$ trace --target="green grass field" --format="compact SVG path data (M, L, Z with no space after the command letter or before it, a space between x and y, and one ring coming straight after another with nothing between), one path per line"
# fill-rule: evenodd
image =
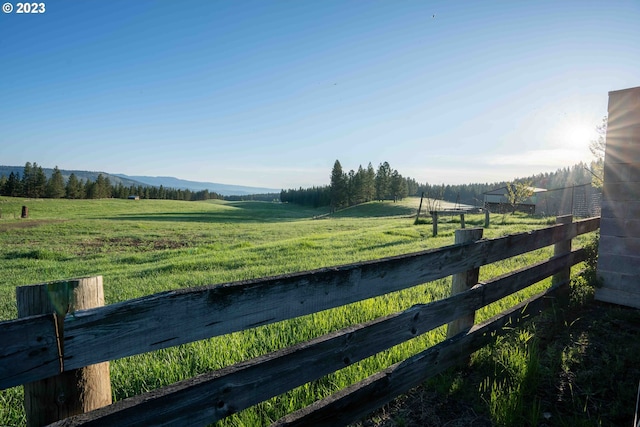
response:
M399 203L375 202L325 216L326 211L302 208L294 205L259 202L190 202L147 200L27 200L4 197L0 202L0 321L17 317L14 287L76 277L103 275L107 304L168 290L270 276L398 255L452 244L454 230L459 227L458 217L441 218L438 238L431 237L431 224L413 225L413 219L420 199L410 198ZM114 399L118 400L296 343L354 323L366 321L422 303L449 296L450 278L403 291L290 321L138 356L112 361L111 372ZM263 425L436 343L443 339L444 329L439 329L378 355L224 420L221 425ZM554 219L518 216L492 217L492 226L483 232L487 238L548 226ZM22 387L0 391L0 425L23 425ZM552 249L548 248L481 268L481 280L524 266L551 255ZM482 320L549 284L544 282L514 297L508 298L480 311L476 320ZM482 226L484 215L468 216L467 227ZM22 204L29 207L29 219L18 219Z

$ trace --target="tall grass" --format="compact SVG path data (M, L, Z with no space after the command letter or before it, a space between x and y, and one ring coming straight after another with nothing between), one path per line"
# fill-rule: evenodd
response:
M542 416L542 412L540 399L531 392L537 389L541 369L537 348L537 343L533 334L525 329L506 338L502 337L498 338L496 344L488 346L478 352L475 357L493 359L494 372L485 378L478 390L486 403L492 420L496 426L505 426L526 425L535 426Z
M398 204L375 202L321 219L312 219L326 212L284 204L255 202L203 202L104 200L33 200L0 198L2 213L17 211L23 204L29 206L30 218L23 221L4 214L0 221L0 320L16 318L15 286L90 275L104 275L106 304L167 290L269 276L386 257L452 244L454 230L460 226L454 218L444 218L438 237L431 237L430 225L415 225L406 215L416 211L419 199L410 199ZM341 328L399 311L418 303L426 303L449 295L450 279L443 279L406 290L284 322L111 362L111 376L114 398L118 400L301 342ZM228 418L220 425L263 425L437 343L445 337L443 327ZM22 387L0 391L0 425L24 425L24 415L21 407ZM549 256L551 249L546 249L481 268L481 279L494 276ZM485 230L485 238L547 226L547 220L515 215L505 225ZM533 289L496 303L477 314L481 320L530 295ZM483 214L467 218L467 224L484 224ZM536 289L549 285L541 282Z

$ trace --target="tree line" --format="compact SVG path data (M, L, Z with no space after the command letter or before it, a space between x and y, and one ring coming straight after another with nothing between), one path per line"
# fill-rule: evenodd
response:
M66 181L57 166L53 170L51 177L47 178L41 166L36 163L27 162L24 167L22 176L18 173L11 172L8 177L0 176L0 195L14 197L41 198L94 199L105 198L128 198L132 196L137 196L142 199L163 199L192 201L214 199L221 199L224 197L216 193L206 190L196 191L160 187L137 185L125 186L121 183L114 185L110 182L109 178L99 174L95 181L79 179L72 172Z
M370 162L366 169L360 165L357 170L344 171L337 159L330 175L330 185L305 188L282 190L279 195L280 201L318 208L329 207L337 209L375 200L399 200L408 196L424 196L456 203L482 206L485 192L506 186L511 182L478 183L455 185L420 183L411 178L404 177L387 162L381 163L376 170ZM26 162L22 174L12 172L7 176L0 176L0 195L16 197L86 199L139 197L143 199L164 199L192 201L214 199L237 200L258 200L273 201L279 194L240 196L223 196L207 190L196 191L139 185L112 184L109 179L101 174L93 181L89 179L79 179L72 173L66 180L56 165L49 179L38 164ZM579 163L573 166L514 180L513 184L520 182L549 190L591 183L595 186L601 186L602 162L600 158L589 164Z
M425 196L457 203L482 206L485 193L496 189L518 184L526 184L534 187L552 190L588 184L598 187L598 180L594 174L594 161L590 165L581 162L569 167L560 168L553 172L546 172L522 178L516 178L515 180L490 183L478 183L455 185L436 185L424 184L419 186L419 194L424 192Z
M391 168L388 162L381 163L376 171L370 162L366 169L360 166L357 171L351 170L346 173L337 159L330 174L330 185L307 188L282 190L279 197L282 202L294 203L315 208L326 207L337 209L375 200L399 200L408 196L419 196L423 194L427 197L455 203L483 206L484 193L500 188L520 183L551 190L591 183L598 187L595 163L587 164L582 162L572 166L559 169L554 172L548 172L508 181L489 183L478 183L454 185L419 183L414 179L402 176L398 171Z
M381 163L376 171L370 162L365 170L360 164L357 171L344 172L340 161L336 160L332 169L330 179L330 185L317 187L282 190L280 196L281 201L314 207L330 206L334 210L376 200L392 200L396 201L417 193L419 188L418 183L413 179L404 177L396 170L391 168L388 162Z

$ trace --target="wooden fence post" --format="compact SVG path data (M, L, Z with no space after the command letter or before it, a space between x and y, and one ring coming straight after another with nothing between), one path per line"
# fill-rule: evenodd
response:
M422 205L423 203L424 196L424 192L422 192L418 210L417 213L416 219L416 223L418 222L421 212Z
M572 241L569 238L568 240L560 241L554 245L554 256L560 256L571 252ZM571 269L572 268L568 267L567 268L558 273L553 276L552 283L554 284L558 284L570 279ZM573 221L573 215L564 215L556 217L556 224L571 224Z
M42 426L78 414L90 411L112 403L109 362L97 364L65 372L59 375L24 385L24 402L27 421L27 426ZM64 316L77 310L92 308L104 305L104 296L101 276L27 286L16 287L17 304L19 317L41 314L56 313L58 340L61 369L63 371L64 339Z
M436 237L438 233L438 212L436 211L432 211L431 214L432 218L433 230L433 237Z
M566 282L566 281L570 280L571 274L571 267L569 266L553 276L552 279L552 286L556 286ZM572 240L568 239L557 243L554 246L554 256L560 256L571 252ZM558 294L558 302L563 307L568 305L570 298L570 288L568 285L563 291ZM571 224L573 221L573 217L570 213L569 215L558 216L556 219L556 224Z
M490 224L490 213L489 209L485 208L485 217L484 228L489 228Z
M471 288L477 284L479 275L479 268L475 268L452 276L452 281L451 296L463 292ZM447 333L447 338L450 338L467 329L473 326L475 319L475 311L448 324ZM472 228L470 229L463 229L455 230L455 244L459 244L476 241L482 238L483 232L483 228Z

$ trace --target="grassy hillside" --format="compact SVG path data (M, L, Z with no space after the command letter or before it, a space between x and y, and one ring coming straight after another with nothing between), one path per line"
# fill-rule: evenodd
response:
M106 304L167 290L262 277L380 258L452 244L454 231L459 225L456 217L443 217L438 238L431 237L431 224L416 225L407 216L415 213L420 199L408 199L400 203L374 202L327 216L325 211L278 203L209 201L205 202L105 200L30 200L0 197L0 320L16 318L15 286L90 275L104 275ZM111 364L114 399L118 400L305 340L356 322L361 322L447 296L451 279L444 279L404 291L325 312L244 332L116 361ZM443 329L430 333L247 411L242 412L224 421L223 425L261 425L407 357L443 339ZM21 406L22 389L18 387L0 392L0 425L19 425L24 422ZM506 224L485 229L485 238L547 226L549 220L516 216L507 218ZM485 267L481 271L481 280L523 266L551 253L550 248ZM533 289L484 310L477 317L481 320L533 292ZM21 205L29 206L29 219L18 219ZM480 215L467 218L467 224L482 224L485 218Z

